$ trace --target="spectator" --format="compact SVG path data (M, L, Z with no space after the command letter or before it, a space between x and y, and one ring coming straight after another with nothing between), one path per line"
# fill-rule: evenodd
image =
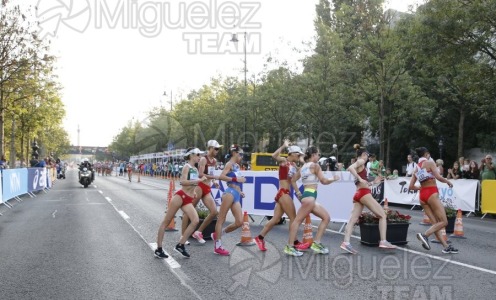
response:
M414 169L415 169L416 165L414 161L413 160L412 155L408 155L407 158L406 173L406 177L412 177Z
M496 171L493 164L491 155L486 155L485 159L482 159L480 169L480 174L481 180L488 180L486 179L492 180L496 179Z
M441 159L437 159L436 162L436 164L439 174L444 177L444 167L443 169L444 161Z
M399 177L398 172L398 170L396 169L394 170L393 171L392 175L388 176L387 179L397 179Z
M384 161L382 160L380 160L379 163L378 171L380 176L382 176L384 179L386 176L386 169L384 165Z
M373 181L379 174L379 161L377 161L375 154L371 154L369 158L369 171L368 175L369 181Z
M0 159L0 169L6 169L7 167L7 162L4 155L2 155Z
M474 160L472 160L469 165L469 170L463 173L464 174L463 178L468 179L479 179L480 172L477 164Z
M452 168L448 169L448 174L447 179L457 179L461 178L461 172L459 162L455 161Z
M345 168L343 163L339 163L337 164L338 166L338 171L346 171L346 168Z

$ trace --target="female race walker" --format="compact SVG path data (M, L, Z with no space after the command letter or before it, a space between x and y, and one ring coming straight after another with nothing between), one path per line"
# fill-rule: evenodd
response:
M290 195L290 188L291 178L296 174L297 170L296 164L304 154L298 146L293 146L289 147L289 141L285 140L283 145L273 153L272 157L279 163L279 189L275 197L275 202L276 202L272 219L266 224L259 235L254 239L261 251L266 251L264 238L266 235L281 218L284 213L290 218L289 225L290 228L296 215L295 207L291 196ZM297 250L306 250L311 246L307 243L300 243L297 239L294 245ZM287 158L281 156L280 153L288 147L288 155Z
M242 185L246 180L240 173L240 163L243 157L243 151L239 145L231 145L230 150L230 160L227 162L223 171L219 177L220 180L226 181L228 187L224 192L220 201L222 201L219 212L215 232L211 234L212 240L214 240L214 253L224 256L228 256L230 252L222 247L222 243L221 240L222 234L227 234L242 226L243 219L241 203L241 198L245 196L242 191ZM223 229L222 228L229 210L230 209L236 221Z
M193 202L195 208L201 199L204 205L209 209L209 213L198 229L198 230L193 233L192 237L196 239L200 243L204 245L205 241L202 233L217 215L218 214L216 204L211 194L211 185L213 180L217 180L218 176L213 175L217 162L215 157L216 157L219 150L223 146L214 140L210 140L207 144L208 152L206 156L202 157L199 162L199 177L206 177L208 180L204 182L200 182L195 189L196 196ZM183 237L189 221L189 219L187 215L183 217L182 228ZM214 182L214 184L218 189L218 183Z
M199 222L198 215L192 203L194 198L196 198L194 190L200 182L204 182L208 180L206 177L199 177L199 173L197 168L193 166L200 161L200 156L203 152L196 148L188 148L183 158L188 161L187 162L184 167L180 179L181 189L175 193L168 206L166 214L158 230L157 243L157 248L155 251L155 256L159 258L166 258L169 256L162 250L162 243L165 230L172 220L178 210L181 209L184 215L188 216L191 223L189 224L179 242L175 247L174 250L186 258L190 257L184 246L188 236L192 234Z
M355 178L356 192L353 198L353 207L351 216L346 226L344 240L339 248L353 254L359 253L350 245L350 239L353 228L363 210L364 206L366 207L379 218L379 224L380 240L379 247L385 249L393 249L397 248L386 240L387 221L385 212L378 202L373 198L369 186L372 184L367 181L367 174L365 165L368 160L369 154L365 149L360 149L359 145L356 145L357 153L357 158L356 162L349 166L348 170ZM377 182L383 178L379 176L376 179Z
M329 250L320 242L326 228L330 221L330 216L326 209L316 202L317 196L317 187L319 182L325 185L327 185L339 180L339 175L332 178L325 178L322 170L318 162L320 155L319 150L313 146L307 148L304 158L305 163L292 178L291 183L299 199L301 199L301 205L290 227L289 240L288 245L285 246L284 251L287 255L296 256L300 256L304 254L297 250L294 244L299 226L310 212L322 220L319 225L315 239L310 248L317 253L328 254ZM300 192L296 183L301 177L304 188L303 194Z
M417 233L417 237L422 243L423 248L427 250L431 249L429 242L428 237L434 233L438 240L443 244L444 248L442 252L446 254L450 253L455 254L459 252L452 245L448 245L446 241L442 238L440 230L446 227L448 223L444 207L439 198L439 195L436 183L436 179L447 184L451 188L453 187L452 183L440 175L435 163L431 160L429 151L424 146L416 149L419 160L416 168L414 171L409 187L410 190L420 190L419 199L422 207L433 224L424 234L420 233ZM420 183L420 188L414 185L418 179Z

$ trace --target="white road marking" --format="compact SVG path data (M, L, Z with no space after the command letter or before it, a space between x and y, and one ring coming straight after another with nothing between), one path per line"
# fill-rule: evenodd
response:
M104 198L110 203L112 202L111 198L107 197Z
M118 211L118 213L122 216L124 220L127 220L131 218L123 211Z
M181 270L180 265L173 257L168 254L169 258L165 259L165 261L170 268L171 272L176 276L183 286L189 290L196 298L201 300L203 298L192 288L191 284L193 283L191 279ZM123 215L124 219L128 224L145 243L154 251L156 247L156 243L148 243L141 233L129 222L129 216L127 220ZM104 197L109 201L109 204L122 216L121 212L123 213L125 212L119 211L112 201L108 197Z
M55 218L55 213L56 215L57 211L56 209L52 214L52 217Z
M97 191L101 194L103 194L103 192L101 190Z
M491 274L496 275L496 271L483 268L477 266L464 263L441 257L413 250L400 247L397 247L398 250L400 250L414 254L423 256L431 258L437 260L455 265L456 265L483 272ZM344 236L344 233L341 233L337 231L329 229L326 229L326 231L342 235ZM352 235L351 237L357 239L361 239L359 238L361 237ZM317 226L312 225L313 228L317 228Z

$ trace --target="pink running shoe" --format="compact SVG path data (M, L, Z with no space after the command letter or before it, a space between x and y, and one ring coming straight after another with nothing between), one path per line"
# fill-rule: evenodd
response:
M214 249L214 253L222 256L229 256L230 254L230 252L222 247L222 246L219 247Z
M294 245L295 249L297 249L299 251L304 251L309 249L310 245L311 244L304 242L306 243L302 243L300 241L298 244Z
M261 251L265 251L267 250L265 246L265 242L264 239L260 239L257 235L257 237L255 237L255 241L257 245L260 250Z
M192 237L196 239L200 244L205 244L206 241L203 238L203 234L201 232L197 231L195 231L192 235Z
M398 248L387 241L380 241L379 246L379 248L388 249L395 249Z

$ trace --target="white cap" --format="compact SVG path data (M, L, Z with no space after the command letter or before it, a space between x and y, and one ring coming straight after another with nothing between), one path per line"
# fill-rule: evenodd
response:
M215 140L209 140L207 143L207 148L212 147L216 148L220 148L224 146L223 145L219 145L219 143Z
M289 154L293 153L297 153L301 155L305 155L304 154L299 146L294 145L289 147L288 148L288 152Z
M204 152L199 150L198 148L194 148L192 149L183 155L183 157L186 157L190 155L191 154L204 154Z

